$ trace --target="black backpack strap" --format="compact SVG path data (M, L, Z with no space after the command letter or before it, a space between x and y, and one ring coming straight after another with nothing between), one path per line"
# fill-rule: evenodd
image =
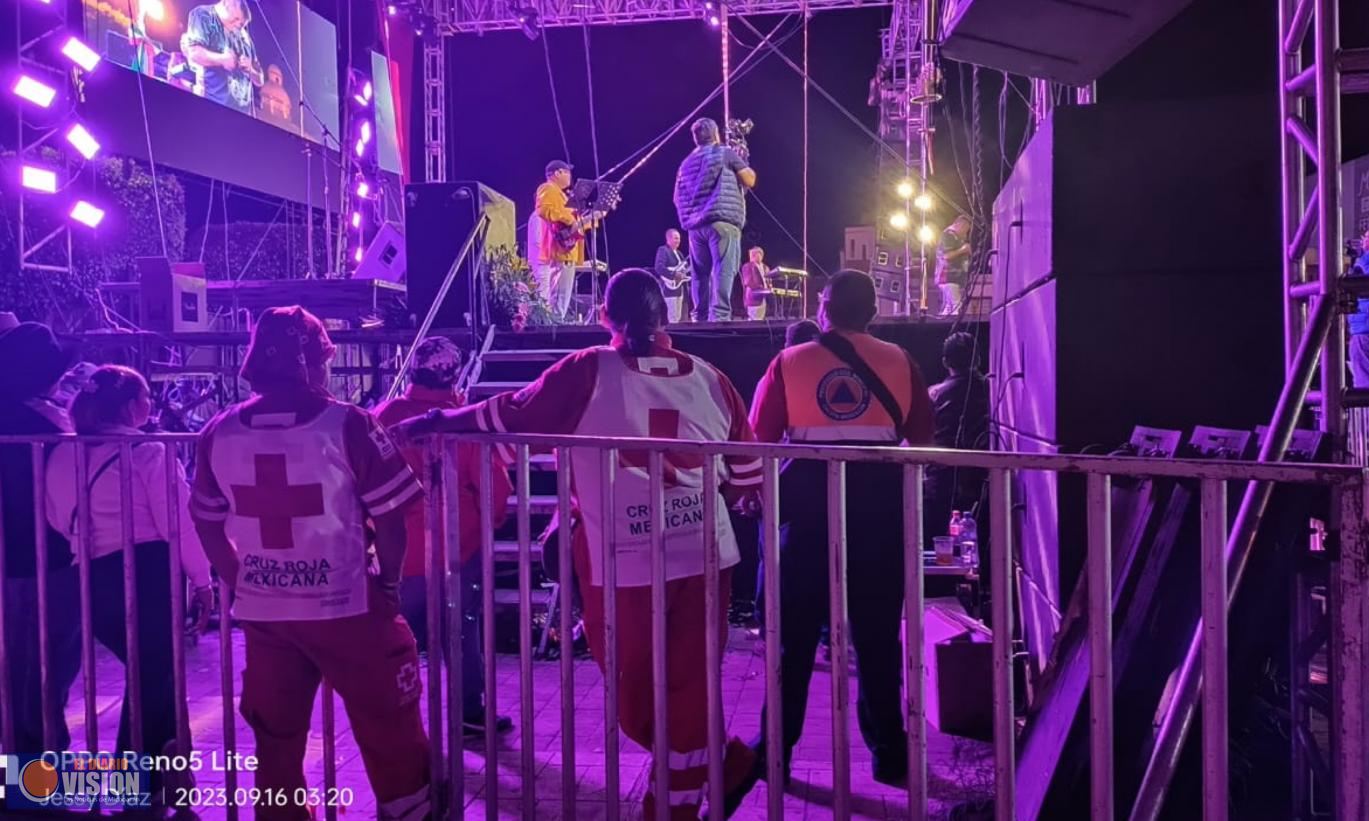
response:
M851 342L838 334L829 331L820 335L817 342L843 361L872 392L894 422L897 431L901 432L906 425L907 416L888 387L860 356Z

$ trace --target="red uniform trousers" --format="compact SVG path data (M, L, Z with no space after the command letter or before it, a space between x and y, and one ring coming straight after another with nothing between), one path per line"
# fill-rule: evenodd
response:
M240 711L254 731L258 764L256 787L283 791L287 798L306 786L303 764L315 697L322 679L329 681L343 702L383 819L422 819L428 814L429 746L420 716L421 678L415 640L394 606L381 597L374 585L369 592L370 608L366 614L330 620L263 622L245 621L246 655ZM285 807L258 808L257 819L310 819L307 808L291 802Z
M705 595L703 575L670 580L666 583L667 687L668 777L671 820L696 819L707 788L708 760ZM617 663L619 723L626 736L650 752L653 746L652 619L650 586L620 587L616 596ZM599 666L604 670L604 589L589 584L588 546L582 530L577 530L574 546L587 642ZM725 751L725 792L737 786L750 770L755 754L739 739L731 739ZM727 636L726 604L729 600L732 568L719 572L719 620L720 646L725 648ZM644 821L655 818L654 778L649 784L644 802ZM721 819L720 810L711 814Z

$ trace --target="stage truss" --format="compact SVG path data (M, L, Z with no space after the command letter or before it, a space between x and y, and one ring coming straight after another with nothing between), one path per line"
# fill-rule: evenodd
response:
M436 0L434 7L439 30L446 34L473 33L521 28L517 10L531 8L536 10L539 24L544 27L591 25L620 25L671 20L701 19L705 13L704 0L550 0L546 2L519 2L515 0ZM729 15L778 14L886 6L893 5L892 0L732 0L726 3Z

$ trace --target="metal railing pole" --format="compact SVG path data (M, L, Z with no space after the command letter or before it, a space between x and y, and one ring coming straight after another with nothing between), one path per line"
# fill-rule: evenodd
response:
M469 660L464 656L465 596L461 545L460 460L454 457L457 446L445 438L441 443L439 467L446 515L443 521L448 526L441 542L446 548L442 570L443 586L446 591L446 633L448 706L447 711L447 801L445 817L449 819L464 818L465 796L464 740L464 669ZM430 652L429 665L434 663Z
M31 446L34 503L36 588L38 609L40 691L41 724L44 749L52 749L59 732L53 720L51 681L51 665L49 596L47 528L42 525L46 522L45 490L46 486L46 467L44 447L36 443Z
M230 607L231 595L230 581L220 578L218 583L219 605L219 634L220 680L223 732L223 748L226 753L236 753L236 713L234 707L234 669ZM228 768L224 774L226 795L230 797L226 809L226 815L229 821L237 821L239 808L231 797L235 796L238 781L237 768Z
M131 750L145 753L142 722L143 713L141 648L139 638L140 604L138 600L137 561L132 506L133 470L132 443L121 443L119 449L120 513L123 551L122 558L123 573L127 692L125 697L129 705L129 736Z
M705 664L708 731L708 803L711 817L719 816L725 801L723 775L725 732L721 688L722 628L722 615L717 527L719 492L719 463L717 457L709 456L703 462L703 496L704 606Z
M180 467L176 444L168 442L164 446L170 574L171 640L176 726L176 750L179 755L189 754L190 739L185 663L185 595L186 581L183 571L180 549L183 536L180 528L182 503L180 497L181 486Z
M1229 735L1228 728L1227 603L1228 599L1225 550L1227 535L1227 496L1225 482L1208 479L1201 483L1201 565L1200 584L1203 627L1202 650L1203 794L1203 821L1224 821L1228 816L1229 772L1228 753Z
M424 474L425 484L424 511L426 524L425 533L425 599L428 702L428 730L430 741L429 759L430 781L429 790L430 806L435 809L441 806L441 779L437 776L442 770L443 735L442 678L442 632L444 599L440 582L445 553L444 510L445 495L441 459L442 441L433 438L424 449Z
M612 821L618 820L620 811L619 780L619 746L617 648L617 600L616 533L614 513L614 484L618 455L617 449L610 448L601 452L601 480L603 528L602 563L603 598L604 602L603 637L605 700L605 783L606 817Z
M829 632L831 651L833 789L833 812L836 819L848 819L850 812L850 745L848 722L849 706L849 665L847 635L846 578L847 550L846 513L846 466L844 462L827 462L827 492L829 591Z
M989 510L992 543L990 549L993 632L992 636L995 776L995 821L1012 821L1016 817L1015 796L1015 712L1014 705L1012 639L1014 626L1012 596L1013 563L1011 485L1011 475L1007 469L997 468L989 471Z
M652 654L652 701L653 709L652 732L653 783L655 795L655 821L669 821L670 813L668 700L669 688L667 657L666 580L664 546L664 505L665 501L662 451L652 449L648 456L650 519L651 585L650 589Z
M532 671L531 604L530 455L528 445L519 445L515 450L515 464L517 500L516 523L518 546L517 572L519 628L518 637L520 700L520 768L522 809L525 818L535 817L536 807L535 777L536 773Z
M337 787L336 711L336 705L333 686L326 679L321 687L322 741L324 796L335 796ZM324 809L325 818L329 821L338 821L338 806L336 801L326 801Z
M556 452L558 521L557 542L555 548L558 552L560 576L558 585L559 605L560 645L562 781L562 812L566 818L576 818L576 759L575 752L574 621L572 616L574 588L573 560L572 556L571 467L572 454L570 448L558 448Z
M764 733L765 737L767 794L767 819L783 819L784 778L786 751L782 725L782 682L780 646L780 612L779 493L779 461L773 457L764 457L763 462L762 509L763 585L765 618L764 633L766 708Z
M482 574L482 611L483 645L485 664L484 720L485 762L485 816L490 821L497 821L499 810L498 752L496 731L497 699L495 616L495 566L492 512L493 503L492 470L492 447L482 443L478 461L478 484L480 499L480 527Z
M97 672L95 658L95 640L93 628L93 596L91 584L91 534L92 522L89 487L89 444L76 442L77 538L76 542L81 625L85 734L85 744L90 751L99 750L99 738L97 692Z
M1087 478L1088 577L1088 627L1090 662L1089 688L1090 692L1090 735L1091 821L1111 821L1115 812L1114 773L1112 582L1112 544L1111 479L1108 475L1092 473Z
M7 646L7 634L8 606L5 588L8 578L5 558L6 550L4 528L0 526L0 742L5 750L16 750L14 719L14 706L12 696L10 672L11 662ZM83 619L83 630L89 623L89 619ZM89 725L90 708L88 699L87 720ZM3 498L4 488L0 484L0 498Z
M924 590L922 500L923 496L924 468L920 465L904 465L903 470L903 525L905 589L905 642L906 718L908 741L908 802L909 818L917 821L926 817L927 808L926 755L927 740L924 691Z

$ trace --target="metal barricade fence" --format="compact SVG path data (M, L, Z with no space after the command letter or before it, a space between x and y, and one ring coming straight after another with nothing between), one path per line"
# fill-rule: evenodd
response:
M905 704L908 744L907 804L911 819L927 817L927 738L923 691L922 479L927 465L980 469L988 472L993 634L993 735L996 819L1014 819L1015 711L1012 678L1013 589L997 581L1013 578L1012 478L1020 470L1086 475L1091 817L1110 820L1114 815L1112 642L1111 481L1116 476L1197 480L1201 487L1201 610L1204 621L1202 698L1204 819L1227 817L1227 486L1229 482L1315 484L1332 488L1345 554L1364 561L1364 470L1347 466L1242 463L867 447L740 444L604 437L472 434L430 440L425 448L427 598L447 605L428 608L428 722L434 817L462 818L464 809L462 685L463 570L453 541L461 526L455 445L459 440L478 444L483 644L485 659L485 814L492 820L500 815L498 764L492 471L506 469L497 452L513 452L518 578L521 815L535 817L538 797L531 631L530 453L536 448L556 455L556 511L562 524L572 521L572 451L597 451L605 521L613 521L615 478L621 451L646 452L650 511L653 759L669 759L664 538L666 453L702 458L703 521L716 521L724 456L761 459L760 498L763 553L766 749L783 750L780 709L780 461L797 458L826 462L831 669L847 671L846 594L846 470L849 463L880 463L900 465L903 482ZM184 577L180 559L178 453L193 446L194 435L161 434L112 437L0 437L0 445L30 447L37 523L45 522L46 448L60 442L76 443L77 537L74 549L79 576L81 659L84 670L84 742L91 751L99 748L91 578L89 449L115 443L125 465L141 442L163 442L166 461L175 705L143 705L137 681L143 661L136 621L138 601L130 471L122 471L120 487L131 744L141 750L141 718L147 709L174 709L178 751L191 750L185 674ZM608 818L621 817L616 577L615 546L611 537L596 548L603 556L605 809ZM724 642L718 629L704 629L708 726L707 805L721 808L725 733L721 681ZM850 817L849 676L833 674L832 687L832 811L836 818ZM560 816L575 817L577 783L573 652L561 652L559 661L561 758ZM237 752L231 619L220 618L220 690L224 754ZM719 594L720 555L715 528L703 528L706 625L716 628L725 617ZM10 648L0 641L0 744L15 752ZM39 642L44 747L56 740L51 648ZM36 528L38 635L47 637L50 617L46 531ZM325 791L337 786L332 693L325 682L322 711ZM784 817L782 756L769 755L766 778L768 818ZM572 589L560 584L559 629L566 642L572 634ZM565 580L573 563L570 528L562 526L555 546ZM667 767L655 767L655 794L668 795ZM225 774L228 803L243 788L232 769ZM0 584L0 618L8 617L7 584ZM0 581L7 581L3 535L0 531ZM660 800L656 819L667 819L670 805ZM326 806L324 816L336 819L338 806ZM225 817L237 818L238 807L228 806ZM220 580L221 603L230 595Z

